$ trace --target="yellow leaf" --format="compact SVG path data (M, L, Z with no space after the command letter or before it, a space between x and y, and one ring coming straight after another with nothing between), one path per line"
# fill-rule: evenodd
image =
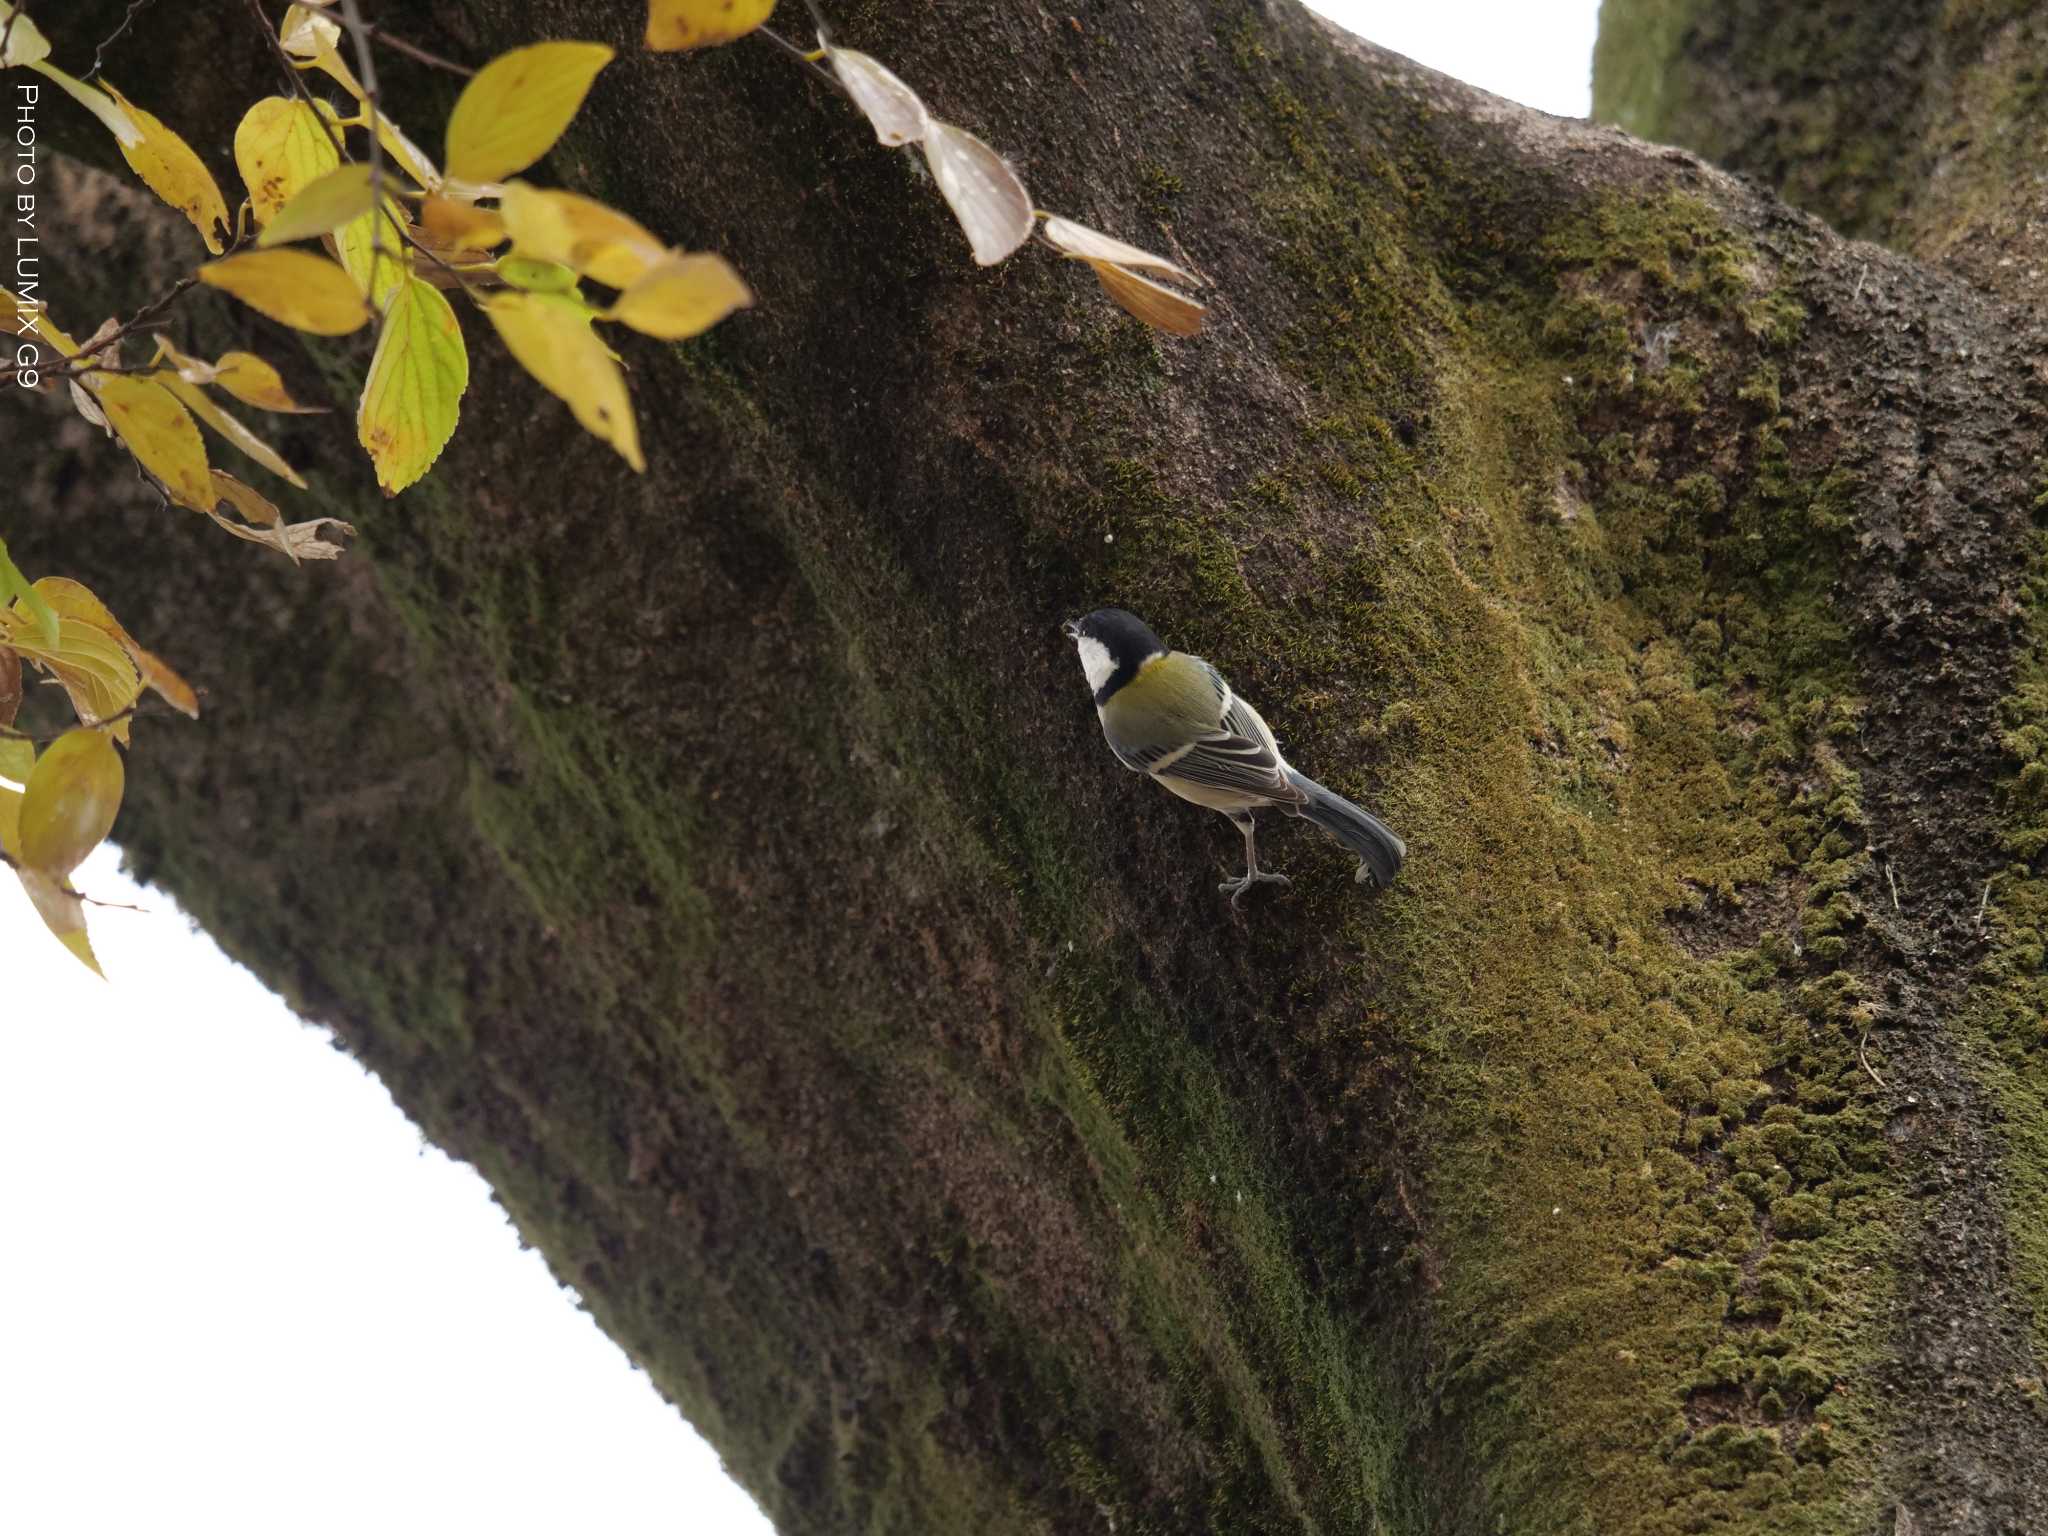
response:
M9 645L53 675L64 688L80 718L90 725L111 720L132 706L142 690L140 676L125 648L113 634L77 617L59 617L59 640L49 645L13 610L0 611L0 630ZM127 721L119 721L109 727L124 743L128 736Z
M12 861L19 880L51 933L97 973L100 969L85 935L82 902L66 881L54 879L25 865L19 849L19 829L23 792L0 787L0 850Z
M451 198L431 196L425 200L421 212L421 227L429 244L442 252L487 250L503 242L508 237L503 221L497 213Z
M257 101L242 118L233 139L236 163L248 192L257 223L264 226L299 193L334 171L341 164L335 146L312 107L296 99L270 97Z
M423 189L430 193L439 192L443 183L443 177L430 158L409 139L393 121L379 112L376 116L377 136L386 153Z
M409 277L391 298L358 412L358 437L376 466L380 484L390 496L419 480L436 460L455 428L468 375L466 350L454 311L439 291L417 277Z
M18 859L27 867L59 879L69 875L111 832L123 794L124 773L119 751L104 730L74 729L59 737L40 754L23 791L17 830Z
M221 499L228 501L248 522L261 526L275 526L282 519L278 507L253 488L223 471L215 469L212 474L215 489Z
M347 271L333 261L297 249L244 252L198 268L200 280L226 291L254 309L283 324L318 335L350 334L369 320L371 312Z
M196 425L182 403L160 384L149 379L125 375L101 375L96 386L99 405L110 426L144 467L155 476L179 504L201 511L211 504L211 485L205 449Z
M265 442L246 426L217 406L204 390L171 372L165 371L155 375L156 380L169 390L199 419L247 456L301 490L306 488L306 481ZM213 503L209 496L196 510L204 510Z
M1206 307L1185 295L1111 262L1099 261L1091 264L1102 287L1114 301L1146 324L1173 334L1191 337L1202 332Z
M197 229L210 252L217 255L224 249L216 229L231 229L231 220L223 196L209 171L183 139L154 116L126 100L118 90L102 80L107 91L138 128L143 136L139 145L122 145L123 155L133 170L163 201L182 212Z
M5 288L0 288L0 301L4 301L8 313L0 318L10 322L13 329L8 332L18 346L20 336L32 332L48 342L67 358L78 352L78 343L48 320L46 309L39 303L30 303Z
M645 42L649 50L670 51L717 45L736 39L762 25L774 11L775 0L650 0Z
M551 148L575 116L598 72L614 57L613 49L597 43L558 40L517 48L490 61L467 83L450 116L446 141L447 175L471 183L497 182L529 166Z
M579 194L535 188L518 181L506 184L499 210L518 255L562 263L612 288L627 289L671 254L657 237L626 215Z
M83 902L67 881L57 880L25 866L17 866L17 876L47 928L65 947L97 974L105 976L91 948L85 927Z
M113 636L127 653L143 682L181 712L195 719L200 711L196 694L190 685L163 661L139 645L91 590L70 578L46 577L39 579L35 588L56 614L86 623Z
M320 413L324 408L299 405L289 394L278 371L264 360L246 352L236 351L224 354L215 365L215 383L245 404L276 413Z
M124 151L140 144L143 139L142 131L132 118L103 91L71 76L43 59L28 66L49 79L82 105L107 127Z
M353 162L341 165L299 190L266 224L256 244L265 248L327 234L370 210L372 203L372 166Z
M495 295L486 306L486 311L514 358L546 388L569 405L581 426L612 445L636 471L644 471L636 424L623 376L612 356L591 328L589 311L572 300L552 295L515 292Z
M751 306L754 297L734 269L721 257L711 253L671 256L622 293L605 318L619 321L645 334L675 341L702 333L737 308Z

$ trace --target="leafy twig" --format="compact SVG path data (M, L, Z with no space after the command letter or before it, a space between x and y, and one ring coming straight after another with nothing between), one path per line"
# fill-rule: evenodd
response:
M248 9L269 44L274 56L281 66L294 93L306 104L325 134L339 161L345 161L349 158L334 127L306 86L297 65L285 51L275 29L270 25L261 8L260 0L247 0Z

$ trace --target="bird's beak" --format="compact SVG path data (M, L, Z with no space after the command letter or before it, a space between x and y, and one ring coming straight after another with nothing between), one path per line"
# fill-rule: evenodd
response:
M1067 639L1074 640L1079 638L1079 621L1071 619L1063 622L1061 629Z

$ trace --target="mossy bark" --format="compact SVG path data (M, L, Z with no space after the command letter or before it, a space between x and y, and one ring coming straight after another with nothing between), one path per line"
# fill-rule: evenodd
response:
M1686 145L1735 170L1755 174L1844 233L1875 240L1952 267L2020 303L2037 303L2048 266L2048 189L2037 173L2048 152L2048 10L2024 0L1916 0L1880 5L1834 0L1787 6L1765 0L1603 0L1594 76L1594 115L1643 136Z
M605 37L623 50L545 173L737 262L763 302L696 344L627 343L651 469L635 478L471 330L475 374L456 443L419 491L380 500L343 427L362 345L308 351L215 305L180 307L195 351L250 341L344 411L287 423L288 447L363 540L335 569L284 568L157 504L79 422L11 414L27 508L5 532L29 571L76 574L209 692L202 723L140 723L120 838L220 939L378 1072L428 1136L481 1169L527 1236L788 1531L1838 1532L2025 1529L2044 1522L2036 1266L2006 1216L2040 1154L2042 1119L1998 1118L2038 1066L2037 964L2014 947L2039 904L2013 821L2042 801L2012 755L2039 756L2031 601L2043 341L2028 316L1968 279L1854 243L1684 154L1515 109L1334 33L1292 6L850 9L840 28L1022 164L1039 203L1179 255L1216 281L1212 332L1192 344L1153 337L1040 254L978 270L924 175L765 45L682 59L636 53L631 6L491 4L383 6L386 27L471 60L541 35ZM1384 812L1412 848L1395 888L1367 897L1338 851L1296 827L1270 835L1295 887L1237 920L1214 890L1236 833L1121 773L1105 752L1057 620L1114 600L1236 679L1307 771ZM44 292L76 331L198 251L98 172L64 172ZM229 5L216 35L146 9L107 68L212 153L269 73ZM447 90L391 61L389 93L424 142ZM1998 964L2001 1033L1966 1023L1977 964ZM88 0L64 29L110 31L123 6Z

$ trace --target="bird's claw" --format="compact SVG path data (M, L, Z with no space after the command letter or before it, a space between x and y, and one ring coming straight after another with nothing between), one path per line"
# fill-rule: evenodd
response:
M1257 883L1274 883L1284 887L1291 887L1291 881L1284 875L1269 871L1255 871L1233 880L1223 882L1218 886L1219 891L1229 895L1234 910L1241 910L1243 899L1253 885Z

